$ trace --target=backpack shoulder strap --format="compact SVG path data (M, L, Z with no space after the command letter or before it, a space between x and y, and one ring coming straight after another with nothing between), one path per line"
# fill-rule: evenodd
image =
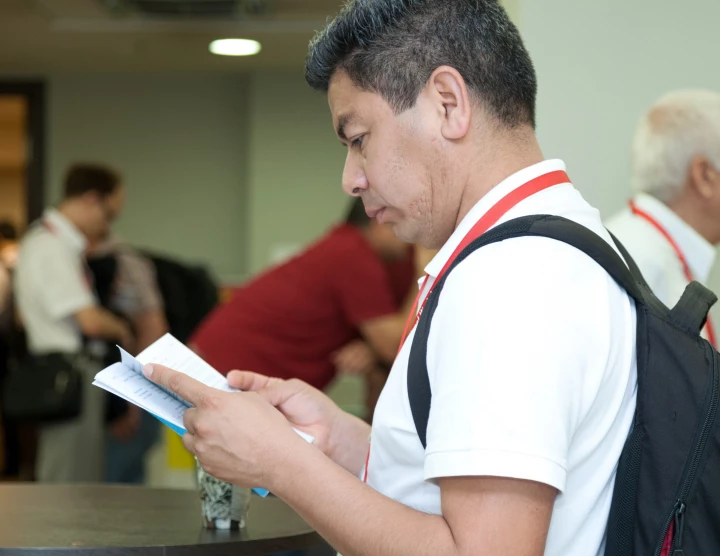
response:
M638 305L655 304L654 297L648 288L637 266L621 245L615 240L625 260L603 239L586 227L561 217L548 215L533 215L509 221L490 230L469 244L459 255L433 290L418 321L409 356L407 382L409 400L413 418L420 441L425 449L428 423L432 396L427 367L427 347L432 317L436 309L445 280L455 267L476 250L490 244L518 237L544 237L561 241L574 247L585 253L603 267L619 286L623 288Z
M670 312L670 316L675 323L692 335L699 335L704 327L711 307L717 302L718 298L713 292L703 285L694 281L689 284L685 290L680 300Z

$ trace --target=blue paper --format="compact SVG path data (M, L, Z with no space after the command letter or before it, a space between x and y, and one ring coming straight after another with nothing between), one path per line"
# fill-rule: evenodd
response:
M151 413L153 416L166 426L168 427L179 435L182 436L187 432L186 429L177 426L162 418L157 415Z

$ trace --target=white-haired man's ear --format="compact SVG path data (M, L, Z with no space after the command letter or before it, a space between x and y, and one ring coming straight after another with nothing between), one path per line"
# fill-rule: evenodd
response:
M706 156L695 156L691 161L689 168L689 178L691 182L691 186L699 196L703 199L709 200L720 195L720 172Z

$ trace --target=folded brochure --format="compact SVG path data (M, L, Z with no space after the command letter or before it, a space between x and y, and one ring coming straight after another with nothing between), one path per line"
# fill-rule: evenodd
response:
M226 378L186 346L170 334L167 334L147 348L135 358L120 347L121 361L99 372L95 377L93 384L142 408L178 434L183 435L187 432L183 425L183 414L192 405L172 392L146 378L142 373L143 364L153 363L162 365L183 373L208 386L229 392L237 391L229 386ZM313 442L314 438L301 431L293 429L308 442ZM258 488L254 491L264 497L268 494L268 490Z

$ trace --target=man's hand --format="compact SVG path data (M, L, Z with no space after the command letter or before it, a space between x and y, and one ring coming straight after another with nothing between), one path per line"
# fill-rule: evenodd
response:
M269 377L246 371L233 371L227 376L230 386L246 391L254 391L283 414L292 426L315 437L314 444L326 455L353 474L358 474L364 462L370 430L368 425L359 419L341 410L327 395L304 382L296 379L284 380Z
M185 411L183 422L187 432L183 437L183 443L187 450L196 455L201 466L213 477L241 486L273 488L275 478L279 475L283 462L290 454L299 455L304 450L315 450L295 433L281 413L256 392L243 392L231 393L209 387L186 375L159 365L144 366L143 372L150 380L171 390L195 406Z
M146 365L143 370L149 379L173 391L194 406L185 412L184 423L188 433L183 438L184 447L197 456L204 469L215 477L244 486L272 488L273 472L290 453L308 448L307 443L292 430L292 426L315 437L313 445L353 474L358 474L364 462L370 429L366 423L340 410L325 394L298 380L285 381L247 372L233 371L228 375L229 385L245 391L236 393L225 392L208 387L185 375L159 365Z
M75 312L74 316L79 327L83 334L90 338L100 338L115 341L128 351L133 353L134 338L130 327L128 323L111 312L101 307L95 305L86 307Z
M374 370L378 365L378 359L375 353L367 343L361 340L356 340L347 344L342 348L333 354L332 359L338 373L348 375L366 375Z

